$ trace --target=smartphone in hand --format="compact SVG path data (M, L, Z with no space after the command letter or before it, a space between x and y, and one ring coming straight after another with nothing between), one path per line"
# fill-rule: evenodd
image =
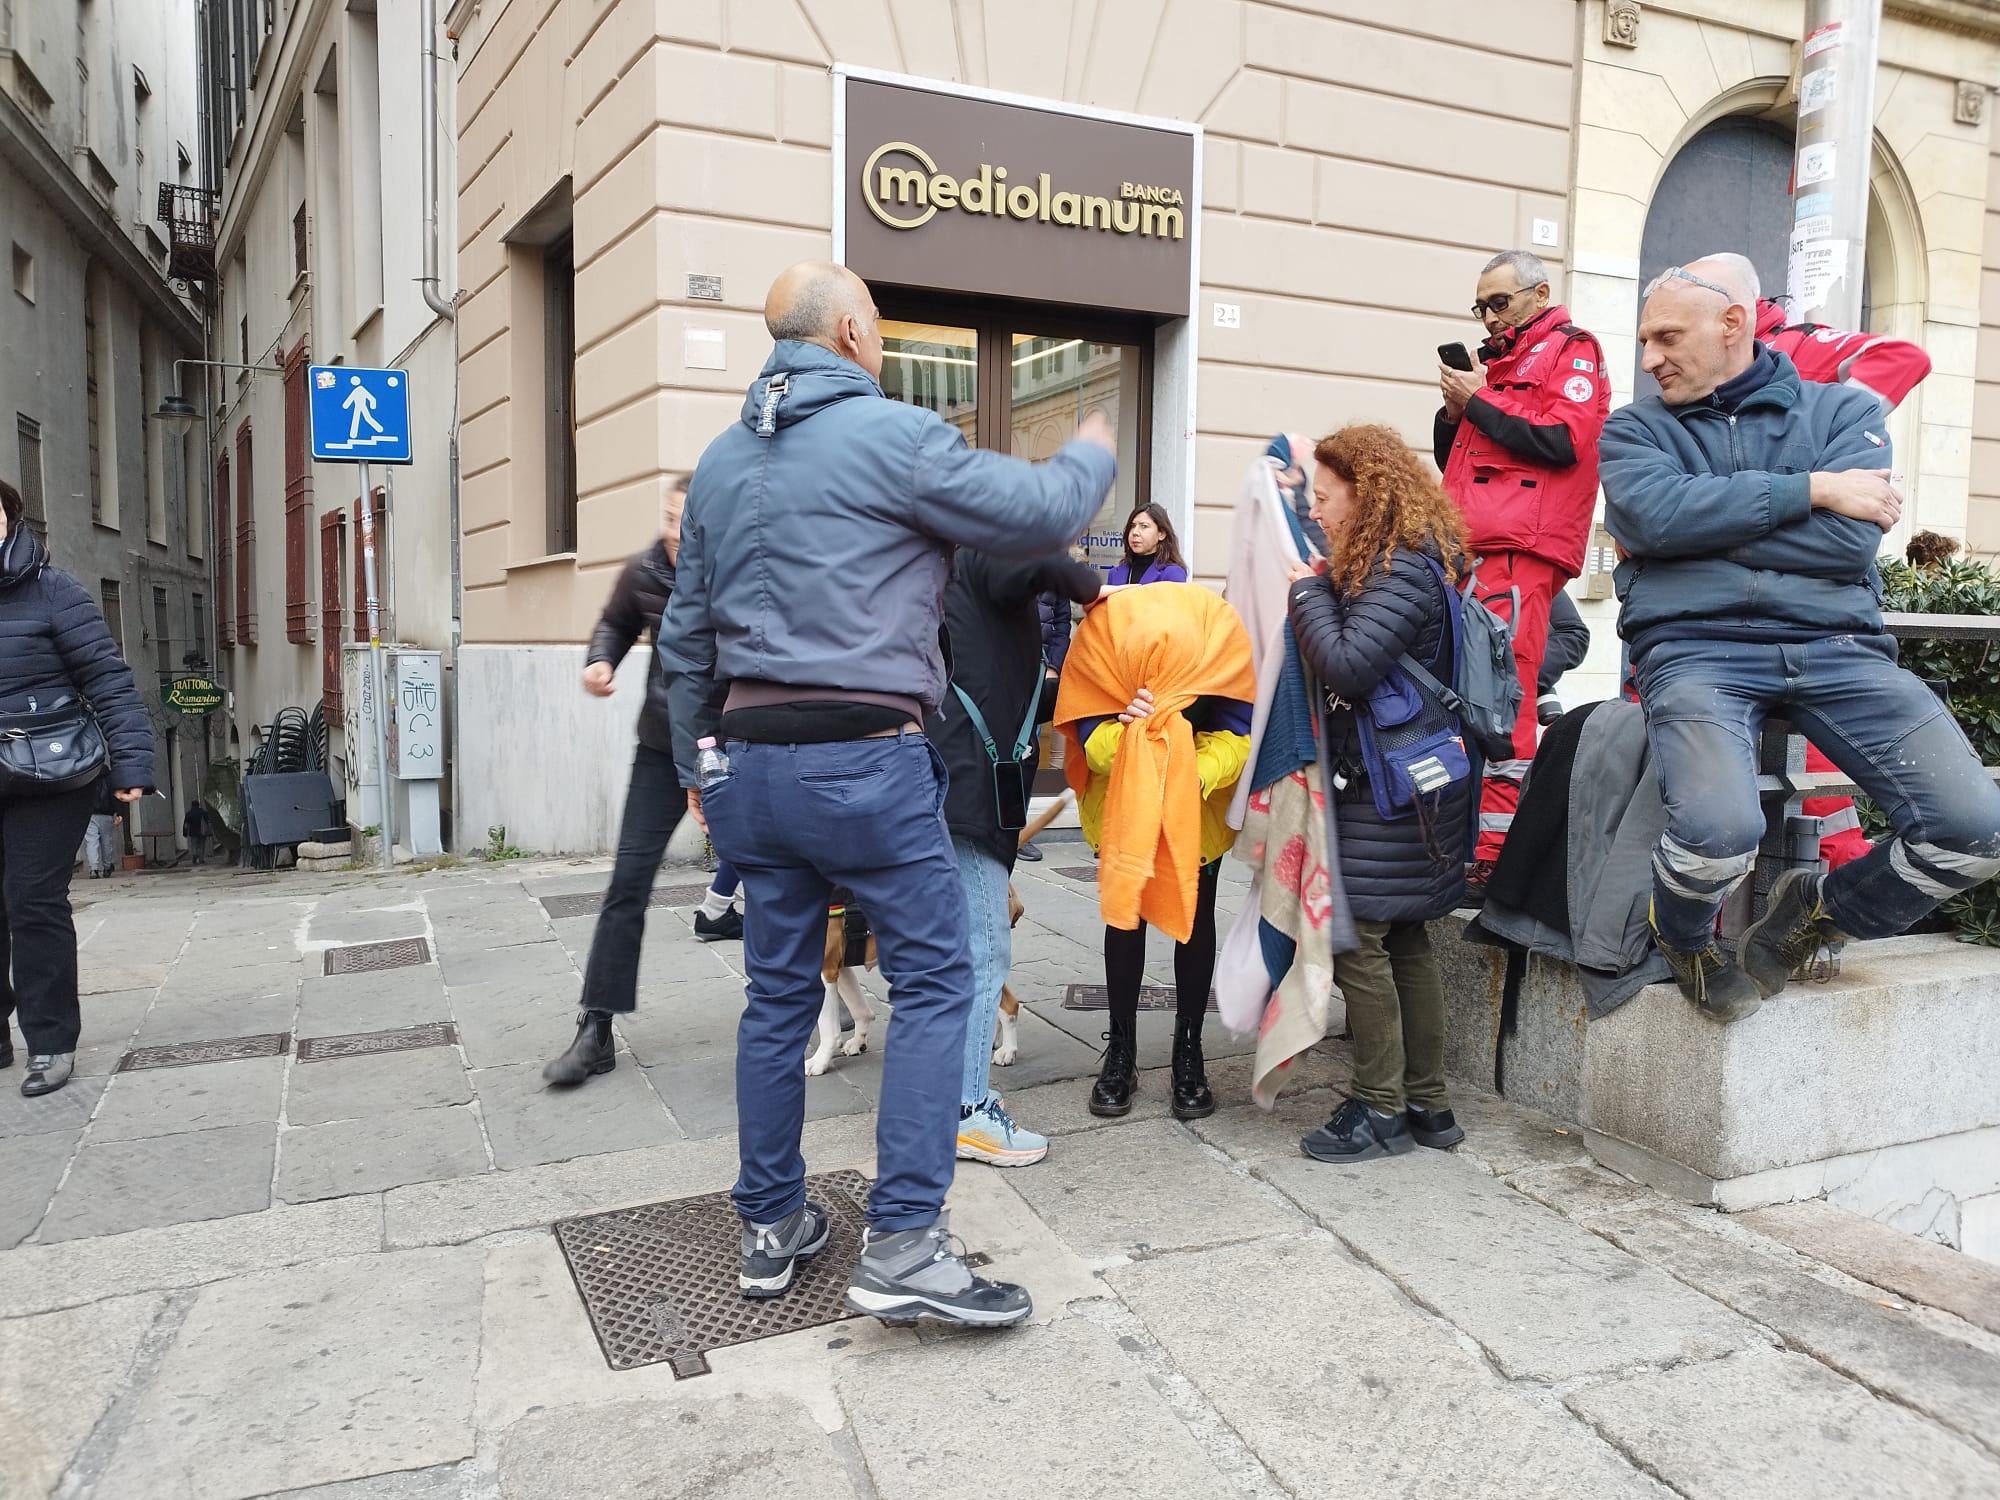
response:
M1437 353L1441 362L1451 368L1470 373L1474 368L1473 358L1464 343L1458 342L1438 346Z

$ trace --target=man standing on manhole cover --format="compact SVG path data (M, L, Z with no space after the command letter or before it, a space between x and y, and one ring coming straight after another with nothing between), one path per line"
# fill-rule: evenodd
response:
M895 1040L885 1056L877 1126L877 1175L848 1306L890 1321L936 1320L990 1326L1018 1323L1032 1310L1026 1290L973 1276L953 1247L943 1206L954 1168L962 1060L974 991L965 910L945 818L943 765L920 727L945 694L940 602L954 545L1022 559L1060 548L1086 525L1115 479L1115 434L1101 413L1086 417L1074 439L1043 465L973 448L934 412L887 399L878 381L885 353L878 313L866 284L842 266L808 261L783 272L770 290L764 315L776 347L748 393L741 420L708 446L690 484L678 583L661 629L681 780L719 853L738 867L755 916L746 933L747 1000L736 1054L740 1173L732 1198L743 1221L740 1285L747 1296L777 1296L791 1287L795 1263L828 1243L828 1214L803 1196L804 1052L825 994L821 973L828 896L836 883L852 890L870 917L896 1013ZM698 742L720 737L726 762L697 777Z

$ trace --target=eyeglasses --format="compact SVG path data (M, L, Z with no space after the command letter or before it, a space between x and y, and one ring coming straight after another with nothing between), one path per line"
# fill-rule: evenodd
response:
M1482 320L1485 314L1490 313L1496 316L1504 315L1515 298L1529 295L1544 283L1537 283L1535 287L1522 287L1510 292L1498 294L1476 301L1470 309L1471 315L1477 320Z
M1736 294L1721 285L1693 274L1679 265L1666 268L1653 280L1648 291L1658 288L1661 284L1670 279L1682 280L1722 295L1731 302L1736 301Z

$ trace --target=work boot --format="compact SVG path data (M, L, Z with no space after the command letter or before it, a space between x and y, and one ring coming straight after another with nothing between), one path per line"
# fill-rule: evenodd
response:
M1846 937L1835 928L1823 903L1823 878L1817 871L1793 870L1781 874L1768 893L1764 915L1746 929L1740 949L1742 967L1766 999L1782 991L1789 980L1817 956L1822 947L1845 941Z
M1020 1323L1032 1314L1032 1300L1024 1287L975 1277L965 1263L963 1246L948 1233L948 1215L942 1212L932 1225L888 1233L869 1227L845 1300L851 1310L873 1316L888 1324L909 1324L923 1318L965 1326L1000 1327Z
M1172 1095L1171 1112L1176 1119L1189 1120L1208 1117L1215 1112L1215 1100L1205 1076L1200 1022L1189 1024L1177 1022L1172 1058Z
M1656 922L1652 920L1654 945L1666 961L1683 994L1700 1009L1726 1023L1742 1019L1753 1013L1763 1002L1757 983L1716 945L1712 938L1703 949L1687 953L1672 946L1659 933Z
M705 942L724 941L741 941L744 930L742 914L732 906L719 917L711 918L705 912L697 911L693 919L693 928L697 938Z
M1403 1115L1413 1137L1419 1145L1434 1149L1449 1149L1465 1140L1465 1131L1456 1123L1454 1113L1448 1108L1430 1110L1414 1105L1408 1105Z
M34 1097L51 1093L64 1087L71 1077L73 1066L73 1053L56 1054L30 1054L19 1092L25 1097Z
M1312 1159L1333 1163L1355 1162L1408 1153L1414 1148L1414 1139L1405 1115L1385 1113L1354 1099L1348 1099L1335 1111L1328 1123L1300 1140L1301 1152Z
M809 1260L826 1247L830 1237L830 1218L822 1207L809 1201L783 1219L767 1226L743 1220L739 1287L744 1297L767 1298L779 1296L791 1287L797 1262Z
M576 1036L568 1050L545 1066L542 1076L549 1084L566 1087L579 1085L591 1076L612 1071L615 1066L615 1045L611 1027L612 1013L601 1010L587 1009L580 1012Z
M1103 1035L1107 1043L1098 1077L1089 1096L1088 1109L1094 1115L1102 1117L1122 1117L1130 1112L1132 1096L1136 1082L1136 1021L1122 1027L1114 1020L1111 1030Z

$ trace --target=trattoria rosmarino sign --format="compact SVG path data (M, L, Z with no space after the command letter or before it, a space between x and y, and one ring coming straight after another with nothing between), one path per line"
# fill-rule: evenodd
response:
M843 177L847 264L870 281L920 288L1177 315L1188 313L1196 191L1191 134L846 77Z

